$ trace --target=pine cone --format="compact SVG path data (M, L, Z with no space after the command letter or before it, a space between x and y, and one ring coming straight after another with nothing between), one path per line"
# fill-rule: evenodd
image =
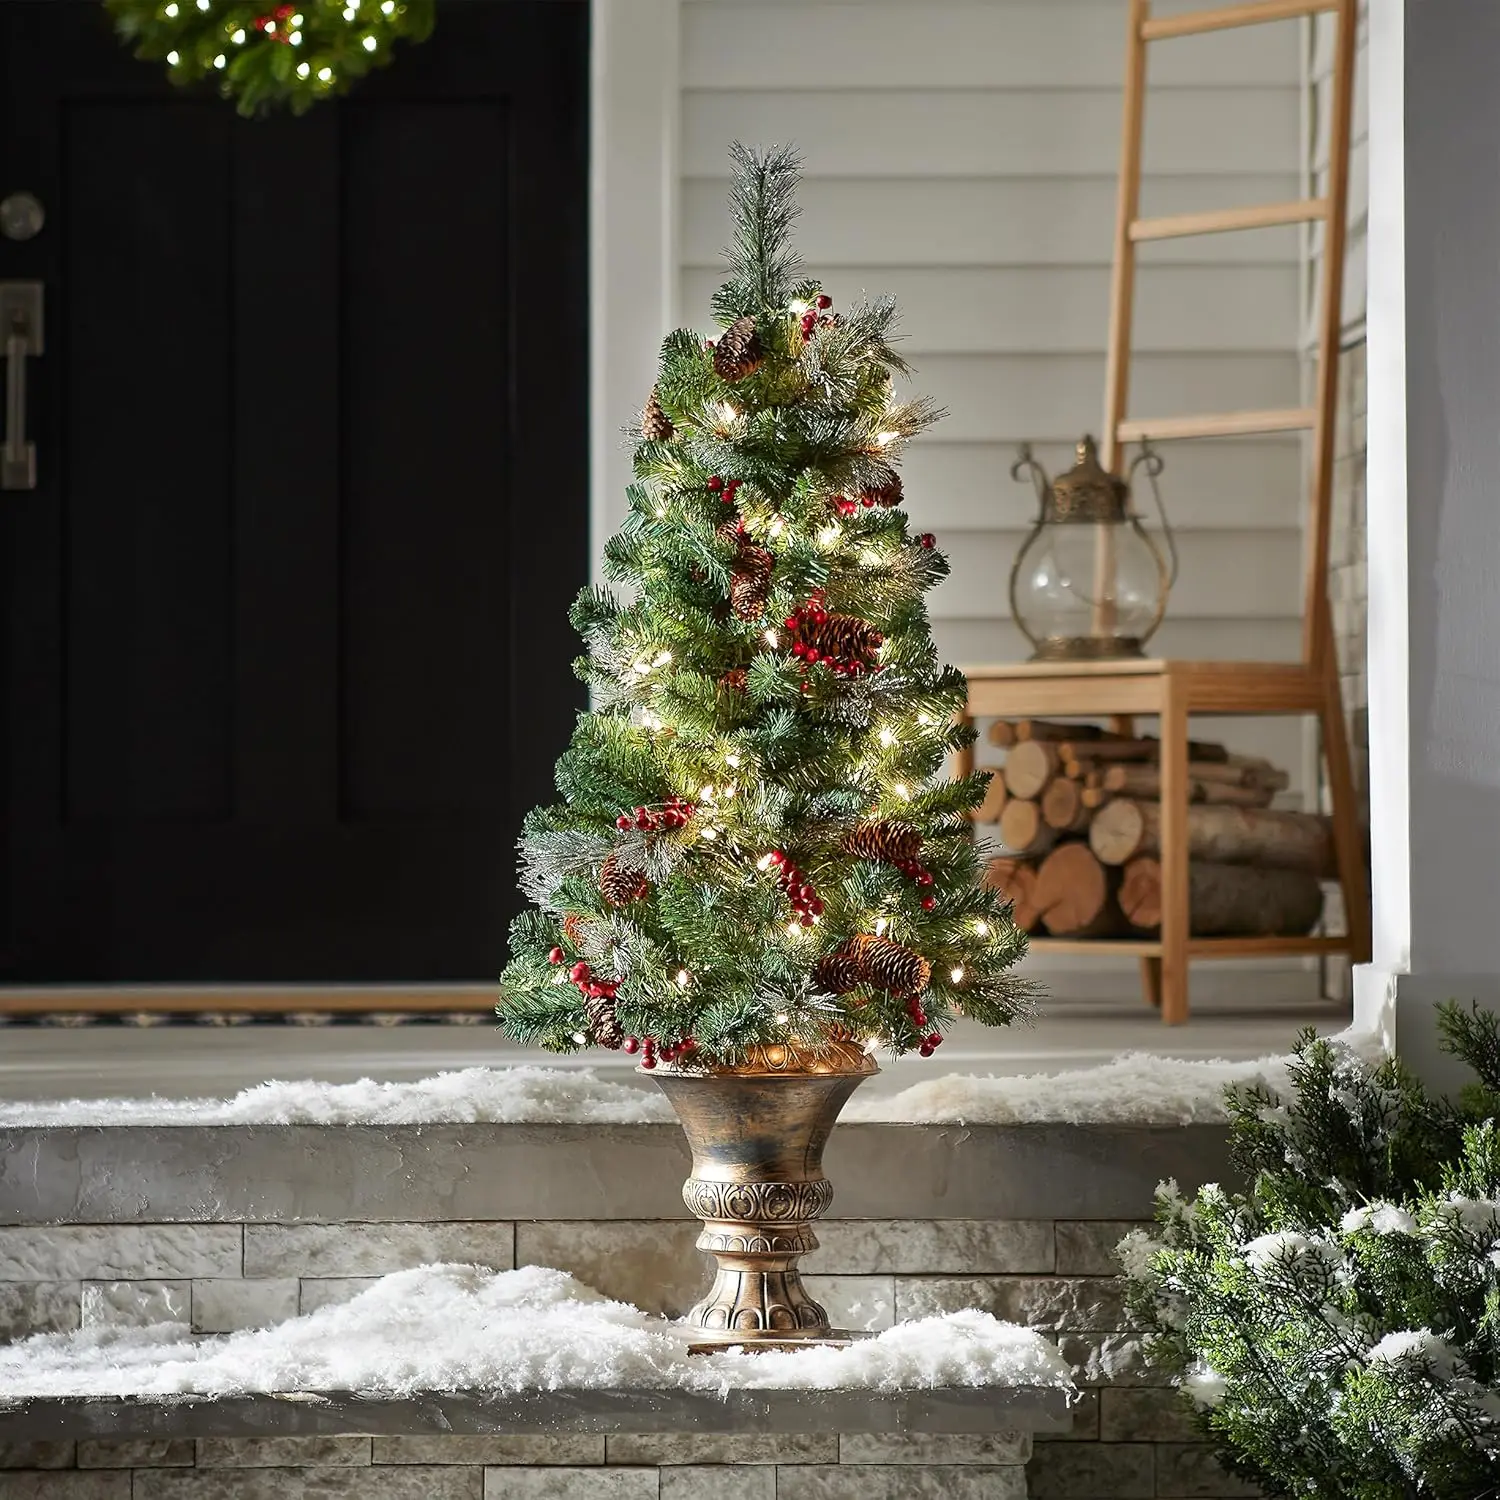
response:
M614 1050L619 1049L625 1037L625 1032L619 1020L614 1000L611 996L603 995L596 997L585 997L584 1005L594 1039L599 1045Z
M863 503L884 508L890 508L899 505L904 497L903 485L899 474L887 465L881 465L883 472L875 481L861 489L858 495L859 500Z
M742 619L755 620L761 618L770 589L775 557L768 551L754 543L742 545L731 577L730 590L731 605L736 616Z
M642 435L645 439L653 441L670 441L675 435L673 424L660 403L657 389L654 385L643 410L641 420Z
M865 858L894 864L917 859L921 851L922 839L919 830L896 819L856 825L844 838L845 851Z
M919 954L883 937L861 934L850 940L843 950L859 968L865 982L897 995L915 995L925 989L930 979L931 969L929 962Z
M748 674L746 668L734 668L724 674L719 680L720 687L732 692L744 694L748 691Z
M577 913L570 912L564 918L562 924L562 932L576 948L581 947L585 934L584 919Z
M735 320L719 338L713 352L714 369L720 378L731 383L744 379L758 369L764 358L764 352L753 317L746 315Z
M643 897L649 889L649 881L641 871L623 864L616 853L611 853L604 861L599 874L599 886L601 893L610 905L618 907L627 905Z
M872 665L884 638L865 621L855 616L831 613L821 625L809 620L801 629L802 639L809 645L816 648L822 656L845 662L857 662L866 666Z
M820 957L813 967L813 978L819 989L829 994L840 995L858 988L862 981L859 966L844 950Z

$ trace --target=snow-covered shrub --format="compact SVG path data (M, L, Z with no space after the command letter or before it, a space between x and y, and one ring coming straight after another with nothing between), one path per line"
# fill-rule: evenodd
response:
M1478 1080L1457 1103L1434 1099L1392 1059L1371 1064L1337 1042L1300 1038L1285 1095L1260 1085L1229 1090L1233 1158L1250 1187L1242 1193L1208 1185L1188 1200L1171 1183L1159 1188L1155 1231L1135 1231L1119 1247L1135 1312L1147 1329L1151 1356L1177 1376L1226 1467L1275 1495L1340 1500L1478 1500L1500 1496L1500 1143L1494 1116L1500 1097L1500 1026L1493 1015L1449 1005L1442 1012L1443 1045L1473 1068Z

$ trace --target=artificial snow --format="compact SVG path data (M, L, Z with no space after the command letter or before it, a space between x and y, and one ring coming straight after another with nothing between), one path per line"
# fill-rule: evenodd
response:
M722 1395L733 1389L866 1389L878 1391L1005 1386L1073 1391L1068 1366L1040 1334L972 1310L905 1323L844 1348L688 1356L688 1330L601 1296L562 1271L537 1267L501 1272L449 1263L386 1275L353 1299L265 1329L197 1339L181 1324L38 1335L0 1350L0 1402L39 1397L223 1395L328 1391L397 1396L423 1391L480 1390L506 1396L541 1390L673 1389Z
M1398 1205L1380 1200L1350 1210L1343 1215L1340 1226L1341 1231L1348 1234L1367 1229L1378 1235L1394 1234L1415 1235L1418 1227L1415 1219L1408 1211Z
M674 1121L675 1117L665 1098L652 1087L600 1077L592 1068L511 1067L446 1072L417 1082L268 1082L227 1099L98 1099L0 1104L0 1126L53 1126L486 1123L637 1124ZM1062 1072L1025 1075L943 1075L892 1094L855 1095L840 1117L847 1122L950 1124L1196 1124L1225 1122L1224 1086L1260 1083L1274 1090L1286 1089L1288 1057L1274 1055L1251 1061L1190 1060L1131 1051L1103 1064ZM1361 1055L1373 1055L1374 1038L1346 1033L1337 1040Z
M633 1124L675 1120L667 1099L654 1089L601 1078L592 1070L516 1066L496 1069L478 1067L446 1072L415 1082L376 1082L367 1078L346 1085L315 1081L272 1081L242 1091L229 1099L94 1099L0 1105L0 1126L325 1124L540 1123Z
M1253 1269L1261 1271L1290 1266L1305 1257L1315 1257L1327 1261L1337 1260L1340 1255L1339 1248L1325 1240L1311 1238L1297 1231L1277 1231L1253 1238L1243 1245L1242 1254L1247 1264Z
M1182 1125L1225 1122L1224 1093L1225 1085L1261 1083L1273 1088L1285 1086L1287 1057L1268 1057L1252 1061L1188 1060L1132 1051L1106 1063L1058 1073L1015 1076L948 1075L924 1081L888 1098L853 1099L840 1115L843 1120L900 1120L915 1123L1015 1124L1023 1123L1113 1123Z

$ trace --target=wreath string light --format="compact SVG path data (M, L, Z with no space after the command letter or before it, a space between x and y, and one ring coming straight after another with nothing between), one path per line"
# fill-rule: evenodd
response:
M267 0L103 0L119 34L142 59L165 63L172 83L186 87L206 78L215 80L223 97L234 99L240 114L251 116L283 105L298 115L318 101L342 93L375 68L389 64L396 41L419 42L431 34L436 0L305 0L271 5Z

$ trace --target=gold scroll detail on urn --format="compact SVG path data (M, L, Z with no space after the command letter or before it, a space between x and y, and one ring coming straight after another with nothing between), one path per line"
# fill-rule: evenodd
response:
M698 1071L673 1069L654 1075L682 1122L693 1156L693 1171L683 1188L685 1206L705 1224L696 1245L716 1258L717 1269L712 1288L684 1319L704 1349L738 1343L760 1348L846 1341L861 1335L831 1328L826 1310L805 1290L798 1263L818 1242L811 1226L833 1202L833 1187L822 1171L822 1152L841 1108L861 1081L879 1069L854 1042L832 1042L811 1051L792 1044L757 1049L734 1068Z

